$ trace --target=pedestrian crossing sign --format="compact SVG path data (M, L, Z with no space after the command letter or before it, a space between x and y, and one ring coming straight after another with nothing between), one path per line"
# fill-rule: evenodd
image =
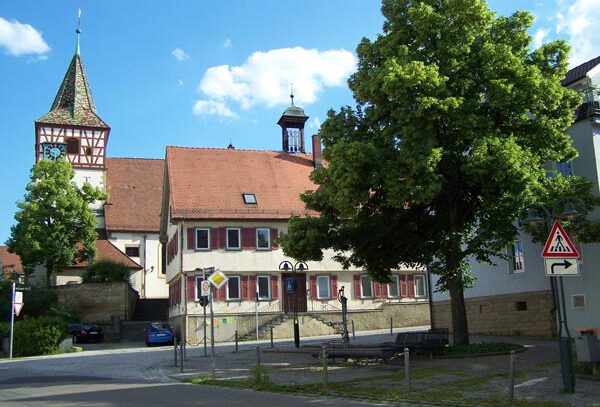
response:
M578 258L580 255L577 249L561 225L560 221L556 220L554 223L542 253L542 257L547 258Z

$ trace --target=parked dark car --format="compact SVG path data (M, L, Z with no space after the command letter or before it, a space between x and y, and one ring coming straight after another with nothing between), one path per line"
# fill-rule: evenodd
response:
M94 342L101 342L104 338L104 333L101 327L97 325L89 324L70 324L69 329L71 332L73 340L73 343Z
M155 344L173 345L175 336L173 331L168 323L160 322L153 322L146 327L144 331L145 337L145 342L148 347Z

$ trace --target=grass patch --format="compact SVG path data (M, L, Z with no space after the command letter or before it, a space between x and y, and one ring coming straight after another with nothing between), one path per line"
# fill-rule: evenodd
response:
M500 353L509 352L513 350L519 350L524 348L522 345L498 342L499 343L477 343L465 345L454 345L446 347L444 354L449 356L468 355L475 355L493 353Z

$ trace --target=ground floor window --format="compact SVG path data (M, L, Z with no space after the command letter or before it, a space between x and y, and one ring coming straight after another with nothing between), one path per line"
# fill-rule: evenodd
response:
M227 299L230 300L240 300L241 298L240 280L240 276L229 276L227 284Z
M330 290L331 286L330 281L330 277L328 276L318 276L316 277L317 281L317 298L320 299L327 299L331 298L331 294Z
M415 275L414 277L415 297L425 297L426 295L425 275Z
M388 297L398 297L400 296L399 285L399 276L395 275L392 275L391 277L390 275L391 281L388 285Z
M372 298L373 296L373 282L370 276L361 276L361 298Z
M258 299L261 300L270 300L271 298L271 289L270 276L257 276L257 287Z

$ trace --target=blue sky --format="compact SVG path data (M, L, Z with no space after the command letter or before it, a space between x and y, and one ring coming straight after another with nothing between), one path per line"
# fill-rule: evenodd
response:
M2 178L0 201L0 244L8 237L16 208L15 202L22 199L34 156L34 121L48 112L75 49L77 10L82 9L81 54L100 117L112 127L107 156L163 158L166 145L225 147L231 142L239 149L280 149L280 130L276 123L281 113L289 103L289 83L294 82L296 101L310 117L307 127L307 134L315 134L328 109L354 103L345 83L355 64L355 47L362 37L374 38L381 30L382 19L378 1L360 0L236 0L204 1L180 0L176 2L92 0L40 2L31 0L5 0L0 3L0 120ZM558 37L566 39L573 47L574 65L600 55L600 45L594 44L593 22L600 21L600 0L495 0L488 3L498 14L508 14L519 8L533 12L537 19L531 33L538 44Z

